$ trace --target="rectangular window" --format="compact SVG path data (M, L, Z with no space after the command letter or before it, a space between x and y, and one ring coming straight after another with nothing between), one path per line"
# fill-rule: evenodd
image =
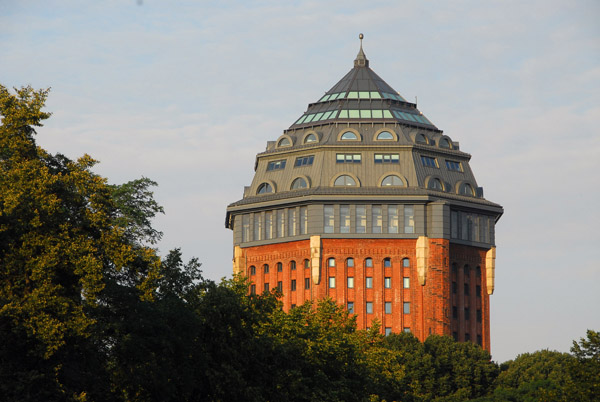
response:
M467 240L469 239L468 226L469 226L468 219L468 215L465 213L461 212L459 216L460 216L460 239L463 240Z
M366 277L366 288L369 289L373 287L373 278L371 277Z
M296 234L296 212L295 208L292 208L288 210L288 236L295 236Z
M452 292L453 294L457 294L457 284L456 282L452 282Z
M469 294L469 286L468 284L464 284L464 294L468 296Z
M284 237L285 233L285 211L283 210L278 210L277 213L277 237Z
M336 157L336 163L361 163L361 154L337 154Z
M392 331L392 328L390 327L385 327L385 336L387 336L391 335Z
M404 233L414 233L414 228L415 224L414 219L414 209L412 205L405 205L404 208Z
M347 305L347 309L350 314L354 314L354 303L352 302L348 302Z
M467 306L466 308L465 306L464 311L465 320L470 320L470 310Z
M268 210L265 214L265 239L272 239L273 237L273 220L272 215L273 217L273 212Z
M334 233L334 209L333 205L324 205L324 233Z
M269 283L264 283L264 292L269 292Z
M366 313L369 314L373 314L373 303L371 302L366 302Z
M262 217L260 213L255 213L254 216L254 239L255 241L263 239L262 238Z
M382 233L382 209L381 205L373 205L372 208L372 233Z
M476 287L476 295L477 297L481 297L481 287L482 286L478 285Z
M432 157L426 156L421 156L421 158L423 166L436 168L438 167L436 159Z
M307 207L300 207L300 233L298 234L307 234L308 232L308 220Z
M350 288L354 288L354 277L348 277L347 280L347 287Z
M404 277L403 280L403 288L407 289L410 288L410 278L408 277Z
M410 314L410 302L404 302L403 305L403 313L406 314Z
M284 169L286 164L286 160L279 160L275 161L272 161L268 163L267 167L267 171L277 170L282 169Z
M356 208L356 233L366 233L366 206L364 205L357 205Z
M335 277L329 277L329 288L335 288Z
M391 288L391 277L385 277L384 280L384 287L388 289Z
M250 288L250 293L253 295L257 294L256 293L256 285L254 284L252 284Z
M388 164L386 163L398 164L399 162L399 154L375 154L374 157L374 163L379 164L383 164L381 163Z
M390 302L385 302L385 314L392 314L392 303Z
M249 215L245 213L242 217L242 242L245 242L250 241L250 228Z
M411 331L409 327L404 327L403 330L403 332L408 333L412 332Z
M296 291L296 280L294 279L292 280L291 281L291 291Z
M455 238L454 239L458 238L458 212L456 211L451 211L451 238Z
M350 233L350 206L348 205L340 205L340 233Z
M447 160L445 161L447 169L451 171L462 171L461 164L462 163L455 161Z
M305 278L305 289L310 289L310 278Z
M308 156L298 157L295 162L295 167L306 166L312 165L314 160L314 155L312 155Z
M277 290L280 292L282 292L282 281L278 281L277 284Z
M398 205L388 205L388 233L398 233Z
M456 306L453 306L452 309L452 315L453 319L458 319L458 311Z
M478 323L481 323L482 321L482 314L481 310L476 310L476 318Z

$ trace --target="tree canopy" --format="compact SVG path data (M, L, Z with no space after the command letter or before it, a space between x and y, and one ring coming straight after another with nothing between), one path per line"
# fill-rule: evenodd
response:
M600 333L592 331L573 345L570 354L547 351L530 352L498 367L488 353L473 343L456 343L450 337L431 336L422 344L409 332L383 337L376 322L369 331L357 331L355 317L329 299L306 303L286 313L281 308L278 292L249 295L247 279L241 277L215 282L203 278L197 258L184 263L179 248L161 258L153 247L163 234L152 227L152 219L164 209L154 200L151 188L157 184L145 177L115 186L91 171L96 162L87 154L73 161L61 154L51 155L35 143L36 128L51 115L43 110L48 91L25 87L12 92L0 85L0 340L0 400L13 401L450 401L551 400L592 401L600 392Z

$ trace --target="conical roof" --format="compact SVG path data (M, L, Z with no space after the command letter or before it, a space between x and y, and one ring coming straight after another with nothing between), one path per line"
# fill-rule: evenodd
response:
M337 83L316 102L309 104L305 113L294 123L289 127L292 129L329 124L339 122L353 122L357 121L366 122L398 122L406 125L438 130L417 108L417 104L408 102L369 67L369 61L366 57L362 47L362 34L360 34L361 44L359 52L354 62L354 67Z

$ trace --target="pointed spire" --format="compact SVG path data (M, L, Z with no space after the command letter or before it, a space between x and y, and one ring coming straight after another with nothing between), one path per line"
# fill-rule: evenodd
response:
M358 54L355 60L354 61L354 66L357 67L368 67L369 65L369 61L366 57L363 50L362 45L362 41L364 37L365 36L361 33L359 34L360 44L360 49Z

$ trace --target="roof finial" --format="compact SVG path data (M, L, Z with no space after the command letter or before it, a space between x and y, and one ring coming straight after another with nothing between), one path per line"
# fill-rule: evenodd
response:
M357 67L368 67L369 63L369 62L364 53L362 46L362 41L364 37L365 36L361 33L359 34L360 44L360 49L358 54L354 62L354 66Z

